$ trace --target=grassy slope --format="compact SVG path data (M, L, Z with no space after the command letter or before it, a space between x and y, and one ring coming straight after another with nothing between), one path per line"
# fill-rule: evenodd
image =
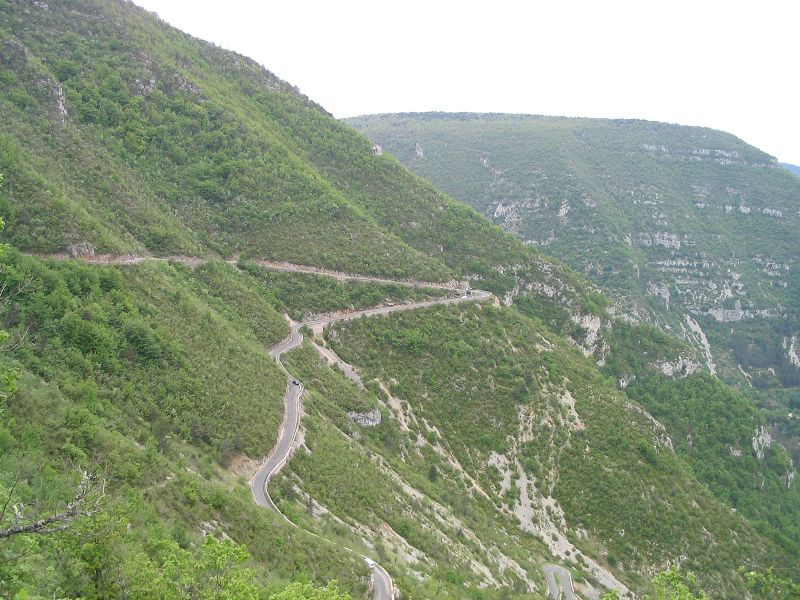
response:
M286 331L269 305L253 298L273 298L283 291L222 264L210 264L193 272L182 266L159 263L120 268L45 262L11 253L2 270L11 281L32 281L3 317L13 337L31 322L31 336L12 356L28 374L20 394L7 407L15 429L4 429L5 471L10 477L21 464L45 464L47 485L64 490L63 458L90 465L100 456L114 496L120 498L117 516L153 538L187 543L209 524L248 546L257 569L268 568L270 586L305 573L323 579L336 575L356 592L361 584L358 565L338 562L337 553L284 527L254 507L244 482L219 468L243 451L257 458L271 445L280 415L283 379L267 358L261 342L275 343ZM465 581L479 598L493 598L493 591L477 592L483 574L474 572L475 560L511 589L527 590L523 577L503 571L491 557L501 550L520 564L531 581L540 583L539 566L548 555L536 539L519 531L512 518L492 506L514 500L497 493L495 475L485 466L486 450L505 451L518 423L506 419L545 379L555 385L569 372L571 382L593 368L562 345L551 358L536 354L537 340L556 340L545 328L509 309L450 309L400 317L400 326L387 319L365 320L356 326L370 341L344 338L336 345L347 359L368 351L384 382L399 381L391 388L439 431L419 430L427 445L417 456L415 435L401 431L389 413L383 426L365 433L354 427L342 411L369 408L382 393L373 385L360 392L322 365L309 348L290 359L311 390L308 442L312 462L300 455L290 471L302 478L303 489L346 521L377 527L382 521L425 555L426 583L421 585L396 548L388 541L376 552L397 569L402 588L421 598L444 586L455 599ZM627 477L617 490L626 494L670 475L686 480L687 472L672 459L650 465L641 460L642 421L609 440L601 433L630 418L603 408L596 401L619 403L619 395L599 379L599 394L584 406L582 381L575 381L579 415L597 425L589 439L597 456L562 454L565 492L552 491L567 509L571 524L586 526L604 541L614 523L630 518L628 544L608 548L626 570L635 555L638 568L692 542L694 525L675 528L676 515L655 517L664 507L627 501L631 512L613 513L622 500L612 493L592 494L575 509L567 502L577 490L607 488L592 466L612 449L622 464L608 478ZM97 542L127 558L102 564L100 588L113 589L112 570L132 573L144 555L157 568L161 559L150 543L137 536L123 542L104 534ZM381 493L382 471L349 470L372 453L378 453L407 482L431 500L385 503L403 490L398 480ZM720 537L720 548L735 547L713 528L721 509L689 478L685 493L700 504L687 514ZM490 494L491 503L468 492L460 472L431 448L443 445ZM540 462L569 428L556 427L541 448L525 446L519 455L529 469ZM463 532L454 543L430 502L446 507L444 515L456 516ZM44 550L44 557L57 548L77 557L82 545L66 535ZM94 593L63 574L52 584L72 593ZM717 570L736 561L727 550L709 555ZM427 378L433 390L423 407L414 388ZM353 284L339 306L353 305L365 291ZM638 556L652 532L655 526L662 545ZM334 537L363 544L360 537L334 527ZM767 547L753 541L753 550L765 564L780 559L759 554ZM461 390L458 400L436 401L447 389ZM69 567L79 572L89 566L76 557ZM414 528L420 518L441 533ZM45 582L16 572L28 585ZM475 366L453 379L465 362ZM740 524L750 541L761 538ZM585 545L583 551L597 556L597 546ZM391 349L375 346L375 339L389 342ZM260 330L264 323L273 325L269 336ZM698 557L694 568L711 566Z
M10 238L21 248L39 251L58 251L71 243L89 241L105 252L145 248L158 254L246 254L361 272L446 279L449 271L378 227L371 217L334 188L279 138L276 125L267 116L273 106L310 106L309 101L251 61L220 50L176 32L139 9L109 1L62 4L49 9L23 12L18 4L2 4L3 80L4 160L0 166L6 174L11 211L8 220ZM60 231L35 190L60 200L62 221L72 225ZM61 126L53 93L62 88L68 115ZM20 149L18 139L34 140ZM153 89L139 87L153 80ZM97 42L86 41L90 31Z
M11 251L0 266L9 301L2 308L3 325L10 331L14 350L1 356L4 369L10 365L23 372L20 390L5 406L0 434L3 451L0 488L7 491L18 473L26 477L15 498L27 502L43 489L52 490L39 500L47 507L68 495L73 477L70 463L100 471L107 480L113 508L84 525L89 541L71 533L38 543L34 540L4 546L3 556L31 555L28 561L4 561L3 574L10 590L24 588L36 593L92 597L118 592L120 581L132 581L142 568L163 569L166 544L176 543L191 548L202 531L224 532L249 549L253 565L267 590L276 589L289 580L307 576L322 582L335 577L356 594L364 593L364 566L327 545L285 526L281 520L254 506L245 479L223 467L240 465L243 455L258 459L271 448L282 414L285 379L267 356L266 348L284 337L289 329L273 305L290 313L305 314L320 307L326 310L345 309L387 299L398 302L430 297L422 291L397 286L335 283L328 278L267 273L255 267L256 278L223 263L209 263L193 271L179 264L147 263L133 267L99 267L70 262L47 262ZM55 573L39 568L60 553L69 557ZM115 559L94 561L86 556L90 546ZM348 408L365 408L375 396L349 401ZM306 356L304 363L316 366L325 378L330 372ZM135 534L122 536L128 522ZM95 569L96 580L86 579Z
M727 134L706 129L678 127L658 123L496 115L411 114L370 116L348 120L408 166L525 239L539 240L546 251L566 260L645 318L675 332L682 332L689 311L708 334L718 370L731 382L747 385L736 366L737 362L754 374L755 387L796 386L800 371L788 361L784 344L798 325L794 300L797 268L765 268L768 261L789 265L797 261L796 181L773 165L770 157ZM721 395L748 408L736 412L738 422L723 436L721 428L712 427L710 452L692 454L698 474L727 501L759 520L771 512L772 535L786 542L787 527L777 522L796 523L800 504L798 489L786 490L786 454L778 448L779 461L771 465L732 460L727 446L747 445L738 432L762 422L749 402L720 387L708 388L694 376L688 385L675 387L648 375L628 395L636 401L647 398L675 437L686 434L682 416L704 407L699 423L714 423L717 403L697 401L698 388L713 398ZM618 322L602 334L611 351L603 371L616 379L642 376L644 368L660 350L664 356L691 355L673 338ZM780 439L797 459L800 454L796 421L790 415L799 403L794 389L784 393L764 392L755 396L776 426ZM786 307L786 318L719 323L702 314L710 308L733 305L737 300L752 308ZM519 309L543 319L552 328L575 338L567 312L561 305L542 305L538 298L516 298ZM680 250L637 244L637 234L675 233L682 242ZM651 283L671 291L670 310L666 312L663 298L652 296ZM765 208L783 211L783 219L758 212ZM792 548L798 549L797 530L789 525ZM723 477L732 487L722 493L716 478ZM732 298L720 301L724 286L731 286ZM759 495L761 476L766 472L769 483ZM741 291L730 272L740 273ZM657 261L676 261L672 267L659 266ZM420 143L425 156L418 156L414 148ZM739 206L750 207L750 214L740 213Z

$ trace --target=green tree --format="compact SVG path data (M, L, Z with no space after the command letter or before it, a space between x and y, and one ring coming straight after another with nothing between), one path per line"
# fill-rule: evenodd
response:
M708 600L707 594L701 590L697 590L697 584L695 576L691 573L685 574L681 573L678 568L674 568L658 574L652 580L654 591L653 596L646 596L647 600ZM618 590L612 590L602 595L602 600L619 600L620 595Z
M314 586L308 582L297 582L290 585L282 591L276 594L271 595L269 600L351 600L351 595L340 592L337 582L333 581L323 588Z
M189 552L175 545L166 560L164 569L165 581L169 581L172 588L170 597L210 600L255 600L258 596L254 572L243 565L251 558L245 547L237 544L229 539L218 540L211 536L207 536L201 548L200 556L196 558Z
M696 589L697 585L696 577L691 573L683 575L678 568L674 568L667 571L657 574L653 580L655 591L651 600L708 600L708 596L704 591Z
M2 418L5 404L10 397L17 391L18 370L12 368L0 361L0 418ZM7 343L9 336L8 332L4 329L0 328L0 348ZM0 244L0 258L1 260L8 250L8 244ZM0 232L6 226L1 216L0 219ZM3 177L0 173L0 188L2 185ZM2 293L0 291L0 302L3 302Z
M740 572L744 576L749 588L753 593L756 598L762 598L766 600L787 600L800 598L800 585L787 578L782 578L775 575L773 568L769 568L766 572L748 571L741 567Z

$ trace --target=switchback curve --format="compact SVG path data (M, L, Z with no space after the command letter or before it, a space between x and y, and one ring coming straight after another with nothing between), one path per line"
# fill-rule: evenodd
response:
M493 297L491 293L478 290L466 292L461 297L440 299L383 307L379 307L343 314L327 315L312 317L300 323L292 323L289 336L275 346L269 353L287 376L287 390L285 396L285 410L284 419L278 434L278 440L272 452L252 478L251 487L255 502L261 506L274 510L292 525L297 526L281 513L269 495L267 488L270 480L289 460L292 448L299 426L301 408L300 403L303 387L302 383L291 375L281 361L281 355L303 344L303 336L299 331L302 326L324 326L334 322L418 309L438 305L468 302L483 302ZM341 548L364 559L372 567L373 600L394 600L393 582L385 569L366 556L342 545Z

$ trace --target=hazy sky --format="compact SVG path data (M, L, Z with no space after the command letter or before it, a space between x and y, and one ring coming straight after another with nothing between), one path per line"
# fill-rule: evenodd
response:
M800 164L800 0L739 0L599 1L552 0L548 2L495 0L480 2L442 0L358 1L134 0L182 30L254 58L340 118L368 113L435 110L527 113L553 115L639 118L718 128L730 132L787 162Z

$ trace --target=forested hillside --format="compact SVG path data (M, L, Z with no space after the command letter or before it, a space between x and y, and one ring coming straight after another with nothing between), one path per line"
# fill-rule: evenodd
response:
M626 312L691 342L709 371L744 389L766 410L773 427L772 434L792 447L796 463L800 459L800 424L795 416L800 405L800 314L797 303L799 290L800 180L784 169L772 157L726 133L709 129L630 120L579 119L515 115L431 113L365 116L347 121L418 173L476 209L530 245L567 262L626 307Z
M764 420L747 397L711 378L688 342L631 319L581 275L531 247L373 148L373 143L249 59L189 37L125 1L81 0L54 3L0 0L0 212L5 222L0 272L0 506L0 570L0 596L14 598L316 598L310 590L336 579L344 595L367 596L371 571L342 544L380 560L403 598L537 598L546 594L543 568L553 563L567 567L581 595L596 595L608 589L650 591L653 574L675 567L698 572L699 584L720 597L744 597L746 582L737 569L787 569L798 560L800 499L785 448L764 436ZM304 382L302 427L294 456L269 491L297 529L254 502L247 482L274 444L283 418L286 378L268 351L290 332L287 319L446 297L464 292L409 283L460 281L495 295L482 306L439 306L316 329L284 362ZM13 533L12 529L71 509L63 530ZM275 271L274 262L305 265L302 274ZM398 281L342 281L341 272ZM331 358L337 355L355 367L345 375ZM318 597L340 598L334 583Z
M571 264L624 304L634 315L691 339L702 352L707 337L711 344L705 362L728 377L741 377L740 366L754 387L796 386L800 376L800 362L792 350L800 316L792 307L798 260L800 181L782 169L775 159L731 135L714 130L650 122L504 115L430 113L370 116L348 120L402 162L530 244Z

